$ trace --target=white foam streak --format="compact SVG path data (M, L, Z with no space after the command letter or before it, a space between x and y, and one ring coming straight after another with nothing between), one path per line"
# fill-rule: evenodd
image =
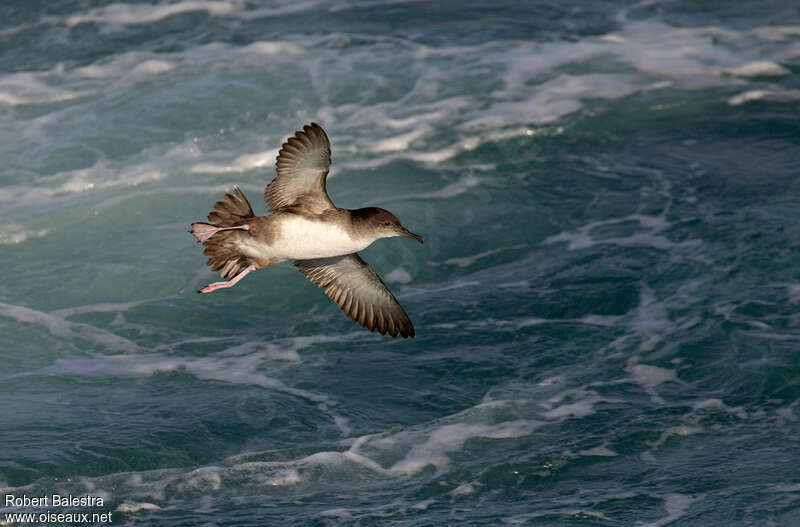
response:
M687 240L680 242L673 242L659 233L663 231L670 225L663 216L649 216L636 214L620 218L595 221L580 227L574 232L564 232L550 236L544 240L542 244L551 244L561 242L567 242L567 250L574 251L588 248L598 245L607 244L627 247L638 246L650 247L664 251L679 248L691 248L700 245L700 240ZM592 232L598 228L622 224L631 222L639 223L646 232L636 232L625 236L595 237Z
M257 41L241 48L222 43L210 43L175 53L135 52L124 52L85 66L74 68L59 64L47 70L11 73L0 77L0 103L12 106L37 105L71 101L84 98L92 99L107 94L125 93L135 84L168 73L179 74L188 68L194 70L228 68L237 64L259 64L265 61L290 60L304 53L304 49L296 44L278 41Z
M389 283L399 283L403 284L411 282L411 276L403 267L398 267L384 276L384 280Z
M695 410L720 410L736 416L741 419L745 419L749 416L747 410L743 407L731 407L727 405L719 399L712 398L697 402L692 405Z
M739 77L779 77L789 75L790 71L776 63L769 61L753 61L737 67L724 69L723 72L727 74Z
M0 245L15 245L32 238L39 238L47 235L50 231L50 229L39 229L33 230L24 228L23 226L15 222L11 222L4 225L0 226Z
M486 251L469 256L464 257L452 258L445 260L444 264L455 265L462 268L467 267L472 265L477 261L484 258L505 250L505 248L499 248Z
M689 28L675 28L658 22L643 21L626 24L619 32L571 43L559 42L541 44L521 43L511 52L507 49L494 51L491 47L480 49L480 53L494 57L494 62L506 65L506 71L502 74L503 86L492 93L493 102L486 108L472 112L474 116L459 125L465 129L508 126L514 124L547 124L582 109L585 101L593 99L620 99L639 92L668 88L691 90L706 87L739 83L741 79L785 76L790 72L774 60L781 58L781 52L774 50L765 58L757 57L750 49L758 49L759 42L776 39L774 28L758 28L746 31L725 30L713 27ZM603 61L627 65L629 72L576 74L559 72L569 66ZM738 51L714 44L716 39L723 39ZM742 63L742 55L755 59ZM471 53L470 49L458 49L459 53Z
M728 104L732 106L738 106L747 103L757 101L788 103L800 101L800 90L780 90L758 89L744 92L728 99Z
M317 403L334 404L328 397L305 390L289 387L279 380L268 376L257 369L265 359L270 359L268 352L236 357L215 357L193 358L161 355L153 353L141 354L125 354L96 356L91 359L59 359L50 367L44 369L40 373L63 375L70 374L89 376L148 376L160 372L185 371L202 380L210 380L249 385L286 393Z
M138 346L129 340L117 335L87 324L69 322L58 316L22 306L3 303L0 303L0 316L12 318L19 322L40 325L54 336L66 339L83 339L88 340L107 349L131 352L138 350Z
M552 521L551 516L557 516L564 517L564 521L572 523L577 519L585 520L587 518L593 518L612 524L612 520L604 514L590 509L553 509L540 512L526 513L503 518L503 523L515 525L518 524L528 524L534 519L546 516L548 524Z
M169 4L155 5L139 4L113 3L100 8L93 9L83 14L68 17L65 22L69 28L84 23L96 23L116 25L139 25L153 23L172 16L192 12L205 12L211 16L227 15L243 8L244 3L235 1L213 1L185 0Z
M43 104L68 101L91 95L91 90L85 89L71 89L58 88L48 85L41 74L27 72L21 72L0 77L0 103L12 106L18 106L36 104ZM53 73L61 73L57 71Z
M390 198L384 199L383 202L399 201L404 200L448 199L470 192L470 190L480 184L480 179L471 174L461 178L454 182L450 183L439 189L434 191L395 195Z
M189 161L197 158L200 154L195 145L190 141L173 147L163 153L161 145L142 152L134 159L118 165L103 158L86 168L67 171L39 178L32 184L11 185L0 189L0 203L11 209L18 208L28 209L32 205L45 206L55 201L67 199L70 194L86 193L102 189L119 188L131 189L167 179L170 173ZM233 185L197 186L178 188L162 187L158 189L138 192L131 191L120 193L106 202L96 205L95 210L101 210L106 204L110 205L142 195L179 191L183 193L206 193L211 191L228 190Z
M542 125L552 123L563 117L579 110L583 107L582 100L595 98L614 99L627 96L642 88L641 81L630 75L602 74L570 75L563 74L532 88L521 88L515 93L510 93L508 89L494 94L500 101L495 103L485 112L480 112L481 116L462 123L461 127L468 130L478 128L498 128L515 124L532 124Z
M153 300L143 300L139 301L112 303L101 303L56 310L51 312L51 315L62 318L67 318L71 316L87 313L102 312L108 313L109 312L113 313L125 311Z
M231 162L227 164L209 163L198 163L191 167L191 171L195 173L211 173L215 174L236 173L240 173L273 165L275 163L278 153L278 148L258 153L240 155Z
M228 192L232 189L233 185L227 184L219 184L217 185L199 185L191 187L162 187L148 190L132 191L117 195L113 197L98 203L94 206L94 210L98 212L111 208L125 201L150 196L173 194L179 195L192 194L208 195L216 198L221 194ZM236 186L247 193L253 193L258 194L263 192L263 186L241 184Z
M477 261L497 253L505 251L525 248L528 246L522 244L512 246L499 248L481 252L468 256L451 258L444 261L445 264L456 265L462 268L471 266ZM499 287L507 287L507 285L503 285Z
M354 439L348 451L341 454L325 453L325 458L341 456L383 476L403 477L412 476L432 466L438 475L447 472L451 463L450 454L462 449L466 442L473 439L511 439L529 435L543 424L539 421L520 419L497 422L492 416L507 407L507 401L489 401L474 406L463 411L432 423L399 432L364 436ZM385 452L394 457L398 451L406 450L403 457L386 468L373 459Z
M241 48L242 54L247 54L260 55L272 58L277 57L285 57L289 58L302 55L306 51L301 46L287 42L277 41L256 41Z
M672 370L650 365L642 364L637 364L629 368L634 381L650 391L660 385L666 382L680 383L681 382L677 377L676 372Z
M620 455L605 446L598 446L590 449L582 450L577 453L582 456L601 457L615 457Z
M142 75L147 76L164 74L174 69L174 65L164 60L160 60L150 59L151 60L146 60L136 65L132 71L133 75Z
M441 199L451 198L466 193L472 188L478 185L480 181L475 175L468 175L457 181L448 185L437 191L415 195L415 197L422 198L443 198Z
M383 139L377 141L371 145L370 150L373 152L394 152L407 150L412 142L417 141L431 132L431 126L421 126L406 133Z
M665 502L664 507L667 513L667 516L656 521L644 524L640 524L644 527L662 527L670 524L684 516L689 507L692 503L700 498L700 496L692 496L674 493L663 496Z
M604 397L592 390L576 389L567 389L549 398L539 405L548 410L542 414L548 419L580 418L595 414L595 405L605 402L612 403L621 401ZM571 402L558 404L568 398Z
M116 508L116 512L117 511L129 514L135 513L141 511L152 511L161 510L161 507L149 502L136 502L134 503L122 503Z
M120 186L135 186L163 179L168 175L155 162L148 162L122 169L118 172L118 176L111 179L103 179L113 172L105 161L99 161L89 168L56 175L53 179L60 177L67 177L67 180L55 189L54 193L77 193L95 189L101 189Z
M424 443L414 446L408 454L389 469L390 473L398 475L412 475L420 471L429 465L433 465L439 475L449 466L450 460L447 454L461 449L466 440L477 438L490 438L495 439L514 438L531 434L540 424L534 421L518 420L494 425L470 424L461 423L442 426L431 433Z

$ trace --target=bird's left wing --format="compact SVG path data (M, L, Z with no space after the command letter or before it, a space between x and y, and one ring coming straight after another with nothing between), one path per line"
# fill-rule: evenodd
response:
M372 330L377 330L382 334L388 333L393 337L400 335L405 338L415 336L414 328L407 314L373 269L356 252L342 256L294 261L296 266L311 282L325 289L326 295L336 302L346 315L366 328Z

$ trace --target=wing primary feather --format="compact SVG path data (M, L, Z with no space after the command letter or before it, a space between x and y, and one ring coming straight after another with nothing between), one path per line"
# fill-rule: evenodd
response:
M414 329L405 311L371 267L355 253L343 256L295 261L295 265L308 279L320 287L324 288L326 293L342 310L352 320L370 330L396 337L400 335L405 338L414 336Z
M289 207L302 205L316 214L330 208L335 208L326 192L326 180L330 165L330 143L324 130L317 123L311 123L290 137L283 143L276 161L277 177L265 188L264 195L265 202L271 211L275 211Z

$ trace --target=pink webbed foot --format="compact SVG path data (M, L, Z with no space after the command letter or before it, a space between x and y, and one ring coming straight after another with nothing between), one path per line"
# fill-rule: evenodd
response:
M232 230L249 230L250 228L249 224L230 227L220 227L204 222L196 222L191 224L192 229L189 232L196 238L198 242L205 242L219 231Z
M248 274L256 269L256 267L251 265L231 279L232 280L221 282L216 282L208 285L199 290L198 293L209 293L221 289L233 287L237 283Z
M231 287L227 281L225 282L217 282L207 285L198 291L198 293L209 293L215 291L219 289L227 288Z

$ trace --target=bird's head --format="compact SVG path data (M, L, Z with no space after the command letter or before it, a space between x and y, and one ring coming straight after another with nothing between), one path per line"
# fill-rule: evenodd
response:
M363 225L367 225L371 231L377 233L376 239L388 237L403 236L411 238L421 243L425 242L423 237L406 229L395 215L385 209L373 207L363 209L359 209L352 211L353 218Z

